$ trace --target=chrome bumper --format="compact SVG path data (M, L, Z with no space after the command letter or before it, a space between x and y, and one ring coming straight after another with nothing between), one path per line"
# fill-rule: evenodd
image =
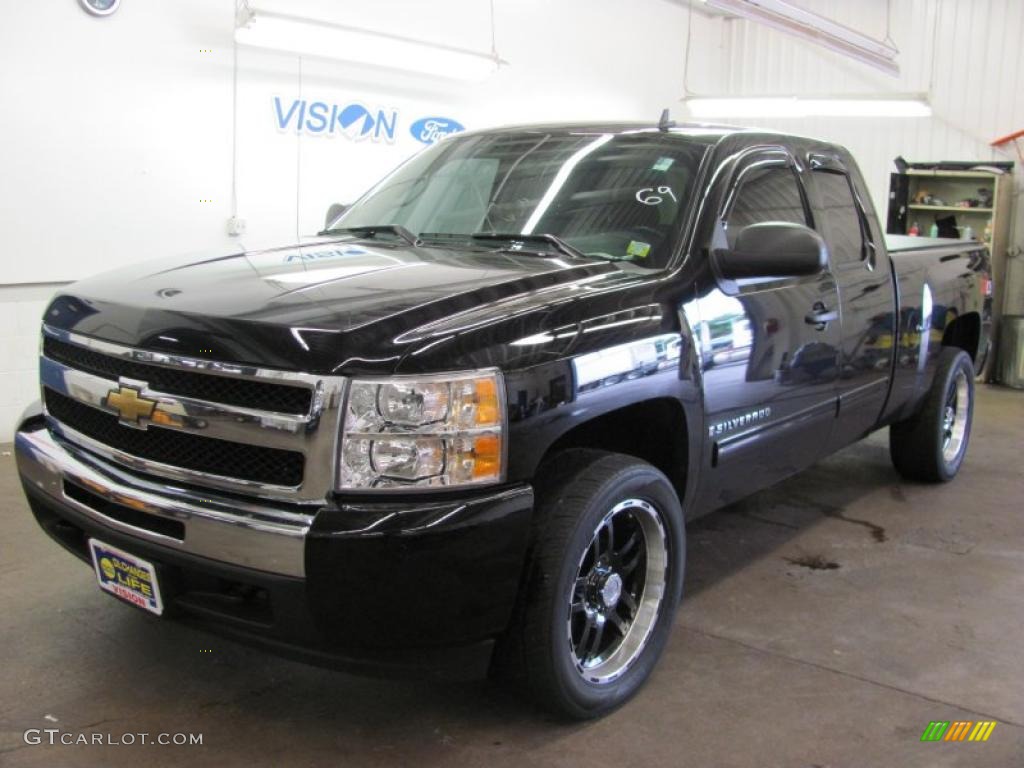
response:
M73 510L110 529L156 544L190 554L270 573L296 577L305 577L305 539L316 511L300 512L198 492L168 483L153 483L128 474L87 453L54 438L46 428L19 431L16 436L15 449L18 468L24 482L59 505ZM184 525L184 536L181 540L113 519L65 494L65 481L69 481L110 502L155 516L172 519Z

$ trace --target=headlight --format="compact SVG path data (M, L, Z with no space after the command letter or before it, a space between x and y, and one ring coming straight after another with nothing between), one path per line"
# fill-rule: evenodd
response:
M341 490L367 489L398 489L410 487L445 487L491 483L501 481L504 469L504 398L500 375L497 371L431 376L403 377L375 380L352 379L348 395L339 460L338 485Z

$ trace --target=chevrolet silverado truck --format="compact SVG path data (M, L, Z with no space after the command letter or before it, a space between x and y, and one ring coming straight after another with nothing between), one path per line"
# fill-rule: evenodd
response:
M686 522L786 477L885 426L898 473L917 481L947 481L961 468L970 434L976 368L988 352L991 287L986 249L978 242L884 237L856 164L841 146L771 132L662 123L531 126L453 135L412 158L330 222L317 238L284 247L202 259L139 263L63 288L45 311L41 333L41 403L27 411L15 436L18 467L32 511L45 532L92 568L101 588L141 609L326 666L388 674L497 676L571 718L596 717L628 699L646 681L668 640L683 588Z

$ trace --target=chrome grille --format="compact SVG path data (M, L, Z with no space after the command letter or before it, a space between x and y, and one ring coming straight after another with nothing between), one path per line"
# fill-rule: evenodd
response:
M123 426L114 415L78 402L47 388L44 393L46 409L50 415L61 423L94 440L143 459L218 476L284 486L297 486L302 483L304 456L301 452L237 443L154 426L144 430Z
M135 349L45 327L40 365L44 407L51 429L69 441L104 458L148 475L266 498L299 502L315 502L324 499L333 484L338 418L344 390L344 378L256 368ZM126 392L153 406L148 414L140 416L119 411L120 395Z
M42 352L47 358L64 364L72 368L116 381L122 377L145 381L154 389L169 394L201 399L213 402L281 413L303 414L309 412L313 392L309 388L221 376L212 376L113 357L50 337L45 337Z

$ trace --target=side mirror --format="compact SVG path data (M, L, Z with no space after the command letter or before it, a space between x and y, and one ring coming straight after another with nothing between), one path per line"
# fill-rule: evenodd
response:
M780 278L813 275L822 272L828 265L828 250L824 239L815 231L803 225L785 222L764 222L747 226L739 232L731 249L716 249L714 253L721 276L731 280L747 278Z
M334 203L328 209L325 220L325 228L330 227L331 223L343 214L348 209L348 205L338 203Z

